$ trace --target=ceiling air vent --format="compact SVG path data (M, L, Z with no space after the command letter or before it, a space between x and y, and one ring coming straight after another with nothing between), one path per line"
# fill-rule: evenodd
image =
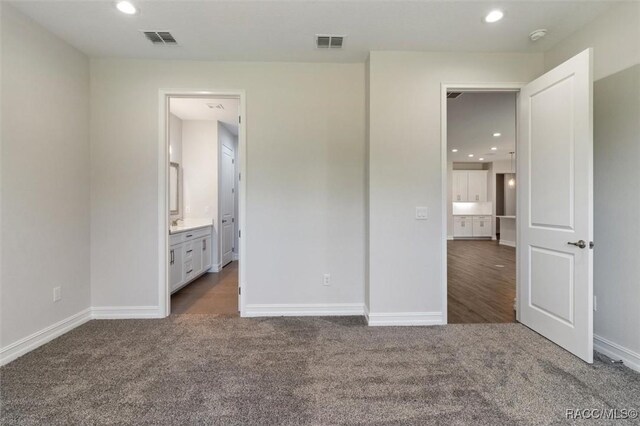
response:
M457 98L462 95L462 92L448 92L447 94L447 98L449 98L453 99Z
M316 47L324 49L325 48L331 48L338 49L343 47L344 40L345 36L343 35L316 35Z
M146 38L154 44L173 45L177 44L176 39L172 36L170 32L166 31L143 31Z

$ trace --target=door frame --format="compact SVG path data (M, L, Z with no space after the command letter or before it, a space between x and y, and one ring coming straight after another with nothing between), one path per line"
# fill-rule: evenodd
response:
M512 82L514 83L441 83L441 179L442 185L441 192L441 208L442 222L441 251L442 261L441 266L442 282L441 286L442 298L442 324L448 324L448 281L447 277L448 267L448 255L447 251L448 237L448 180L447 161L448 157L447 140L447 91L474 92L516 92L516 152L518 151L519 139L518 140L519 113L518 100L520 91L527 83ZM520 310L518 304L520 300L519 263L516 255L516 305L516 321L520 321ZM516 251L520 243L519 229L517 224L520 201L519 191L517 186L516 191Z
M216 90L160 89L158 95L159 122L158 135L158 254L159 261L158 276L158 295L159 311L162 318L170 314L171 306L169 282L169 240L168 236L169 224L168 196L169 178L169 101L170 97L205 98L213 97L220 98L234 98L239 99L239 112L240 118L238 140L238 171L242 177L239 183L238 210L236 214L239 225L238 229L242 231L242 244L239 244L239 273L238 282L243 291L239 295L239 304L240 315L244 317L247 290L246 279L247 261L246 250L247 244L246 185L247 167L246 94L245 90Z

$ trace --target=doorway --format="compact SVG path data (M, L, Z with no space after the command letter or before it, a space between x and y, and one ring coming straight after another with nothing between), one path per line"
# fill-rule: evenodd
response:
M447 148L446 152L447 176L447 306L449 323L506 323L515 322L516 276L516 239L515 235L516 207L516 172L515 168L517 93L513 91L476 91L448 90L447 95Z
M239 316L243 308L241 291L243 274L243 252L240 242L241 228L244 221L244 186L240 177L245 164L242 160L246 145L242 120L243 94L200 93L161 93L164 107L164 150L166 157L166 209L163 213L167 225L164 231L167 260L165 285L161 286L166 314L202 314Z

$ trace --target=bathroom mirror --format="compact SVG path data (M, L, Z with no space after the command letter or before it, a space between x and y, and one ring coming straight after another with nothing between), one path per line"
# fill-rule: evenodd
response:
M171 162L169 169L169 205L170 215L179 215L180 213L179 207L180 193L181 182L180 181L180 167L179 163Z

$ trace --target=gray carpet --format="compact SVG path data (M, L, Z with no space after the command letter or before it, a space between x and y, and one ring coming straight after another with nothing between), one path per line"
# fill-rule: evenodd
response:
M434 327L367 327L361 318L282 318L260 319L223 318L201 315L180 315L161 320L118 320L90 322L1 368L1 424L27 424L203 424L274 425L327 424L398 425L403 424L482 425L569 424L565 417L566 408L640 408L640 375L626 368L609 363L606 358L600 358L592 365L587 365L521 325L453 325ZM629 419L621 424L638 424Z

